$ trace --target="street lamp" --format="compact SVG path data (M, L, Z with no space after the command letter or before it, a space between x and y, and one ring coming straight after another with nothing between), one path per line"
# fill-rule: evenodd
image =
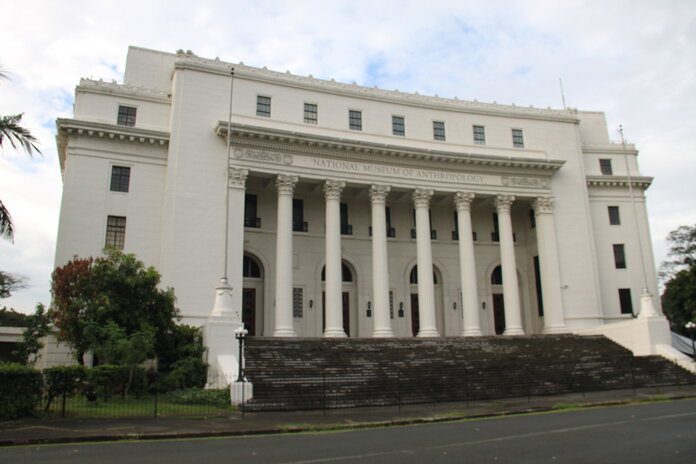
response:
M244 341L248 332L242 325L235 330L235 337L239 342L239 355L238 357L239 361L239 365L237 382L243 382L243 357Z
M694 322L690 321L685 324L685 327L689 333L691 337L692 345L692 356L695 363L696 363L696 345L695 341L694 334L696 331L696 325Z

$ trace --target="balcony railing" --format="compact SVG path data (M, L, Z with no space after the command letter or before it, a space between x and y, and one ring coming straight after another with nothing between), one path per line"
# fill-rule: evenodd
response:
M341 228L341 235L353 235L353 229L352 225L344 224L342 224L340 228Z
M388 227L386 231L386 236L389 238L394 238L395 236L395 228L391 227ZM369 236L371 237L372 235L372 226L369 226L368 231Z
M433 229L431 229L431 240L436 240L437 238L437 231ZM413 227L411 230L411 237L412 239L416 239L417 236L415 227L414 229Z
M452 233L452 240L454 241L458 241L459 239L459 234L457 230L453 230ZM472 231L472 237L473 241L477 241L477 233L474 231Z
M245 217L244 220L244 227L251 228L261 228L261 218L255 217Z
M293 222L293 231L296 232L308 232L308 223L306 222L302 222L296 221L298 222Z
M494 242L499 242L499 234L495 232L494 232L492 233L491 234L491 240ZM516 235L517 234L513 233L513 242L516 242Z

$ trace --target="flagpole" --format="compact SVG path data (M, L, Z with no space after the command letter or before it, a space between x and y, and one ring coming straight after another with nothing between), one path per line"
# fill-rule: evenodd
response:
M233 100L234 67L232 67L230 73L230 90L229 101L228 122L226 142L227 148L227 161L225 169L226 176L225 179L225 229L224 252L224 262L223 279L226 284L228 281L228 259L229 237L229 175L231 152L231 127Z

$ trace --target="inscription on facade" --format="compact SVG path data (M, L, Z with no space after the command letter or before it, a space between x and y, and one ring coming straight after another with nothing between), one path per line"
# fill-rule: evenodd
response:
M522 177L502 176L501 179L502 185L507 186L519 187L546 188L549 186L549 181L546 179L535 178L529 177Z
M245 159L257 161L268 162L276 164L290 165L293 161L292 155L279 153L245 149L234 149L234 155L236 159Z

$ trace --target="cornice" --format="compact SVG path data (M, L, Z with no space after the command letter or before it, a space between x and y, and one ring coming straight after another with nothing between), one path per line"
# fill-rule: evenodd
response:
M562 167L565 162L561 160L548 160L462 153L406 147L324 136L320 136L255 126L232 124L232 144L247 146L261 146L291 152L323 156L335 156L337 152L345 154L368 155L406 160L428 161L479 167L523 168L546 172L549 176ZM217 135L226 139L228 122L220 120L215 129Z
M587 185L590 187L628 187L628 176L606 176L602 175L600 176L586 176ZM653 177L639 176L637 177L631 177L631 186L645 190L650 187Z
M213 60L199 57L192 53L180 50L176 53L175 69L187 69L229 76L233 66L235 76L258 81L315 91L319 91L348 96L427 108L431 109L498 116L513 116L522 118L548 120L578 124L577 109L558 110L493 103L444 98L437 96L430 96L384 89L364 87L356 84L341 83L334 80L316 79L312 75L302 76L291 74L288 70L284 73L263 68L258 68L245 65L241 62L237 64L222 61L217 58Z
M61 169L63 171L65 161L68 139L69 136L82 136L91 137L136 143L160 146L164 146L168 145L170 133L166 132L102 123L63 118L56 119L57 132L56 139Z
M118 96L171 104L171 95L166 92L158 90L124 84L118 84L116 81L108 82L101 80L96 80L81 78L79 84L76 88L76 92L88 92Z
M585 154L608 154L623 155L624 153L628 155L638 155L638 150L636 149L634 144L625 144L625 152L622 144L617 144L612 143L608 144L582 144L582 152Z

